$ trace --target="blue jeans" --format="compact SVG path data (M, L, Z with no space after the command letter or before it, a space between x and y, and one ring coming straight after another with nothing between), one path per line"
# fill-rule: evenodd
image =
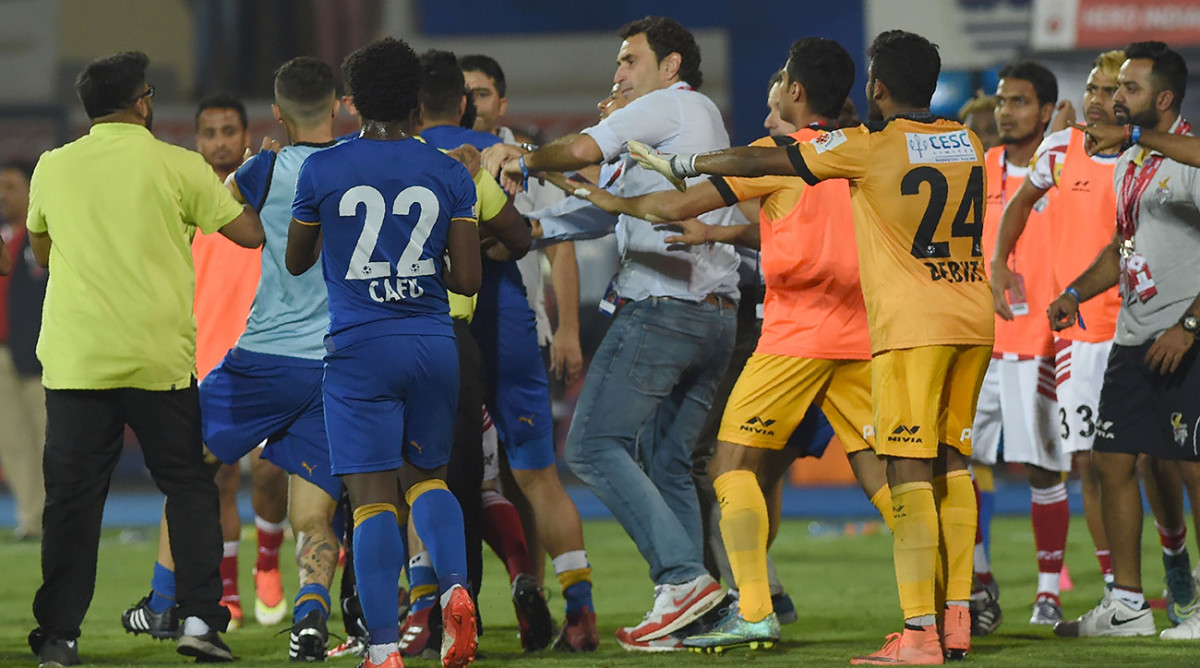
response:
M650 576L656 584L679 584L708 573L702 561L702 528L696 492L690 473L692 451L733 348L736 323L735 310L704 303L654 298L628 303L618 313L591 362L565 445L566 464L605 504L629 534L650 566Z

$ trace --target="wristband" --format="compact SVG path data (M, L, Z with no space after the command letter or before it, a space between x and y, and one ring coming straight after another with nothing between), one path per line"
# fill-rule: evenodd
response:
M525 156L522 155L517 161L521 171L523 180L522 183L522 189L528 191L528 182L530 174L525 161Z
M1082 300L1078 291L1075 287L1070 286L1064 290L1062 294L1071 296L1076 300L1077 306L1077 311L1076 316L1078 324L1081 329L1086 330L1086 326L1081 314L1078 309L1082 302Z
M670 164L672 171L676 177L681 179L700 175L695 169L695 154L676 154L671 157Z

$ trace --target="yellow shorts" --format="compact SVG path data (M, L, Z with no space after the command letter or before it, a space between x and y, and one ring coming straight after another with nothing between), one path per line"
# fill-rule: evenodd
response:
M718 434L719 440L745 446L778 450L784 447L812 404L820 407L849 454L872 447L871 370L871 362L864 360L824 360L755 353L748 360L729 397Z
M972 453L971 434L976 404L991 355L990 346L959 346L939 345L887 351L875 355L872 361L872 372L876 450L881 455L923 459L937 458L939 443L944 443L967 456Z

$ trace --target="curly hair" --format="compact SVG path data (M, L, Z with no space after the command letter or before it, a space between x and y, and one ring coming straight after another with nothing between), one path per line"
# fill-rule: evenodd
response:
M132 105L136 100L140 88L145 81L145 74L150 60L145 53L133 51L120 53L92 61L78 76L75 83L75 89L89 119L94 119L120 111Z
M343 78L362 119L382 122L406 121L418 105L421 79L421 63L413 49L404 41L388 37L375 41L347 56L342 64Z
M648 16L642 19L628 23L620 29L619 34L624 40L639 34L645 34L648 43L658 62L673 53L678 53L681 58L678 75L681 80L698 90L704 81L700 66L701 60L700 49L691 33L680 24L671 18L658 16Z

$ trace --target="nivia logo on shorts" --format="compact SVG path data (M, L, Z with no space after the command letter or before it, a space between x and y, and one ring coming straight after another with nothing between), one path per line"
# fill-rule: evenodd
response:
M905 133L910 164L933 164L963 162L975 162L977 158L974 147L970 140L968 132L965 128L959 131L935 134L913 133Z
M920 428L919 426L915 426L899 425L887 438L888 442L893 443L917 443L923 440L916 436Z
M1113 421L1098 420L1096 424L1096 437L1108 440L1114 440L1115 436L1112 431Z
M755 416L745 422L740 428L743 431L761 435L775 435L775 433L770 427L777 421L773 419L765 419Z

